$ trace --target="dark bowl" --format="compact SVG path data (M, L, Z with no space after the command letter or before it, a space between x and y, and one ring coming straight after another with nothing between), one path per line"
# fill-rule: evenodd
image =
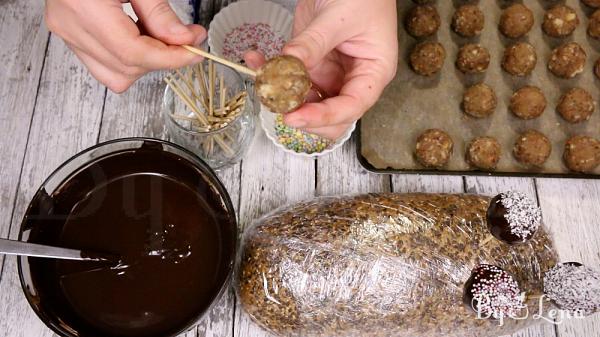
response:
M203 258L214 262L213 273L207 273L211 278L197 306L193 303L177 323L172 326L163 325L161 329L146 333L144 329L123 334L115 330L104 330L93 323L94 317L87 317L77 308L70 297L47 289L64 289L63 279L47 282L60 285L46 285L45 277L39 275L59 268L59 263L91 263L87 262L62 262L50 259L19 257L18 270L23 291L30 305L41 320L58 335L63 337L130 336L144 337L165 336L175 336L194 327L213 306L228 288L232 277L238 237L235 212L227 191L211 168L193 153L177 145L161 140L146 138L127 138L105 142L92 147L72 157L53 172L41 186L30 203L20 229L19 240L43 244L61 243L62 232L75 205L102 184L108 185L112 181L111 174L131 174L140 173L167 177L177 185L203 181L207 184L184 186L202 200L208 200L207 205L218 205L219 213L210 213L211 231L215 233L217 248ZM132 159L125 165L102 166L120 155ZM161 161L148 160L152 154L160 154ZM206 254L208 248L195 250L196 256ZM178 177L182 170L186 172L181 181L168 175ZM198 229L199 236L208 235L204 229ZM85 180L80 177L90 173L93 178ZM193 264L189 271L200 270L199 266ZM170 306L186 297L171 300ZM188 221L192 224L182 228L188 229L198 222ZM101 296L111 299L105 291ZM184 263L200 261L195 258ZM65 247L84 249L90 247ZM185 165L183 169L175 165ZM163 195L162 189L157 193Z

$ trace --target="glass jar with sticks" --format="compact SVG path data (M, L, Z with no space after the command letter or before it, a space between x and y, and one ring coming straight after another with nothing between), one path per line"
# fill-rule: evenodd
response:
M214 169L220 169L234 164L240 161L246 152L253 138L255 128L253 99L247 90L244 80L239 73L228 67L207 60L198 64L177 70L165 77L164 81L167 83L163 104L163 112L169 135L172 141L192 151L204 160Z

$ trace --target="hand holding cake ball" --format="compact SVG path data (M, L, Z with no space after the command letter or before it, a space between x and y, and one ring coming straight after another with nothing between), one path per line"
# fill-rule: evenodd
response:
M285 113L284 122L289 126L300 129L332 139L337 139L376 102L385 87L395 75L398 55L396 1L390 0L367 2L360 0L333 1L328 0L299 0L294 15L293 39L284 47L283 54L293 56L301 60L308 71L313 87L320 88L309 93L305 103L293 111ZM246 63L253 68L260 68L266 60L259 52L250 51L245 54ZM293 96L299 99L306 88L306 83L303 79L299 86L294 84ZM257 88L268 94L272 88L262 86L263 82L259 80ZM295 99L290 106L294 106L299 101ZM264 75L269 68L262 68ZM271 110L281 110L277 107Z
M121 1L115 0L91 1L46 0L45 21L50 31L63 39L67 45L85 65L93 76L112 91L120 93L129 88L135 81L148 72L163 69L176 69L200 62L202 58L183 49L180 45L199 45L207 36L206 30L202 26L193 24L184 25L172 9L167 0L141 0ZM139 20L135 22L124 12L121 4L126 2L130 2Z

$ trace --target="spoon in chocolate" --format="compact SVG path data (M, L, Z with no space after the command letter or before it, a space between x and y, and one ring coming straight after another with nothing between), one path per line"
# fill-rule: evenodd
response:
M89 261L95 261L120 263L120 257L116 255L80 250L63 248L43 245L19 241L4 239L0 239L0 254L25 256L47 258L68 260Z

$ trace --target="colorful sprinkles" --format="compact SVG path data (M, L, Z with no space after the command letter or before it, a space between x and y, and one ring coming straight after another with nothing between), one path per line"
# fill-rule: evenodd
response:
M521 192L510 191L501 194L500 201L507 211L505 217L510 228L510 232L523 240L532 236L539 227L542 219L541 210L534 201Z
M313 134L308 133L288 126L284 124L282 115L278 114L276 117L275 126L275 130L278 142L287 148L298 153L306 153L308 154L319 153L329 148L333 143L332 141Z
M556 266L544 274L544 293L552 300L556 303L559 308L574 313L589 315L600 310L600 274L594 270L578 263L564 263Z
M507 317L515 317L525 304L518 284L512 276L497 266L482 264L473 270L472 274L465 287L465 302L483 317L492 317L496 319L501 319Z
M223 45L222 53L225 58L234 62L243 63L243 54L249 50L255 50L260 52L264 55L266 59L270 59L280 54L285 43L284 39L272 30L271 25L264 23L246 23L230 31L226 36Z

